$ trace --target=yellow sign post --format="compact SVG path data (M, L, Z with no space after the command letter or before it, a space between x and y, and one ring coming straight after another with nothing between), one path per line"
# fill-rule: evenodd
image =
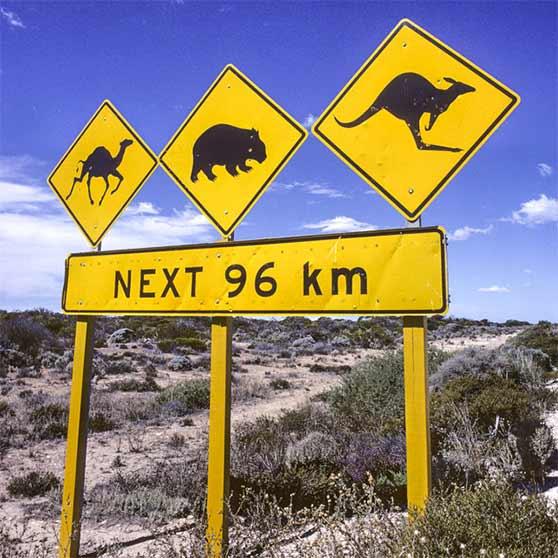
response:
M48 182L62 203L92 246L97 246L105 234L157 166L157 158L110 101L105 100L64 155L48 178Z
M163 150L159 158L162 166L192 201L209 219L224 237L229 235L241 221L306 138L307 131L234 66L228 64Z
M518 95L467 59L409 20L402 20L358 71L313 125L313 133L408 220L414 222L519 103Z
M108 251L99 254L87 253L70 255L67 260L62 306L65 312L74 314L185 315L231 316L240 315L410 315L444 314L447 309L446 251L444 229L435 228L401 229L306 237L198 245L142 250ZM95 289L83 290L85 281L95 282Z
M80 524L84 485L91 376L91 367L93 352L94 316L78 316L75 336L74 355L70 401L63 491L61 509L60 542L59 558L77 558L79 554L81 528Z
M48 178L49 184L91 245L100 249L101 239L157 166L157 158L110 101L105 100L58 163ZM65 472L61 516L59 556L63 558L77 558L79 551L86 456L91 370L93 350L94 318L90 316L78 316L76 331L68 427Z

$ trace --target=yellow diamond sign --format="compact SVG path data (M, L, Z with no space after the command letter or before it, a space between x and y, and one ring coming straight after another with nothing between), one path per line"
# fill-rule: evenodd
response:
M519 103L518 95L449 47L409 20L404 20L399 23L313 125L313 133L410 221L416 220L427 207Z
M223 235L229 235L241 221L307 136L306 130L236 68L229 64L219 76L183 123L160 155L160 163L191 200L210 220Z
M157 158L125 119L109 101L105 100L54 169L48 179L49 184L92 245L96 246L123 210L127 206L144 183L157 166Z

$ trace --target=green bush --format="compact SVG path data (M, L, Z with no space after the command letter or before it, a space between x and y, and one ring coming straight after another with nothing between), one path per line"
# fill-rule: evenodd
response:
M177 414L183 415L199 409L207 409L209 406L210 388L208 379L195 379L182 382L170 387L166 388L159 393L157 400L159 404L168 407Z
M527 329L513 338L512 343L517 346L521 346L533 349L537 349L542 351L550 357L551 362L554 367L558 367L558 326L549 322L539 322L538 324Z
M16 346L20 351L33 357L37 356L42 345L52 339L52 335L46 327L39 323L27 317L20 315L15 316L4 320L0 322L0 338Z
M7 488L9 495L16 497L24 497L29 498L44 495L52 489L59 486L59 482L56 476L50 472L45 472L33 471L26 474L12 478L8 483Z
M163 352L172 352L172 351L176 346L175 340L173 339L162 339L156 342L159 349Z
M457 488L451 493L432 498L427 505L424 514L416 516L412 524L406 531L403 541L404 549L420 548L421 556L451 556L468 558L504 556L508 558L549 558L555 556L558 545L558 506L549 504L544 498L534 495L522 495L507 484L480 483L472 490Z
M136 378L113 381L108 386L109 391L137 392L152 392L161 390L160 386L156 382L151 376L147 376L143 379L134 379Z
M66 436L68 417L68 411L67 407L59 403L47 403L34 408L30 413L29 417L32 427L32 432L34 436L41 440L48 439L54 439Z
M339 419L353 431L380 431L385 433L396 432L403 428L404 403L403 376L403 364L401 352L390 352L383 356L371 358L359 364L348 374L344 376L341 385L329 392L326 399Z
M114 420L109 416L102 411L99 410L92 413L89 419L88 428L90 432L103 432L110 431L116 428L116 424Z
M271 380L270 387L276 390L286 390L291 388L291 384L288 380L282 378L278 378Z
M478 378L468 375L450 381L442 391L433 395L431 403L433 421L438 424L445 421L444 416L449 406L453 404L458 406L467 405L471 418L476 421L482 430L487 431L495 426L495 421L498 416L509 424L515 425L534 416L531 407L531 398L526 390L514 382L496 375ZM447 424L449 429L452 424Z

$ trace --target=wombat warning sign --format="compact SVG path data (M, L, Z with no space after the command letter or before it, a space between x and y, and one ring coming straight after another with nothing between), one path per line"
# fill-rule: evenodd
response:
M409 220L414 222L519 103L517 94L430 34L409 20L402 20L319 117L313 127L314 134Z
M232 232L306 138L307 131L236 68L228 64L166 146L159 158L162 166L192 201L209 219L224 236Z

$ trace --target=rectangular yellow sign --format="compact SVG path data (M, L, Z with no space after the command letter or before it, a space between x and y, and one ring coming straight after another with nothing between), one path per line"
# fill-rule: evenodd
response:
M72 254L67 259L62 305L64 312L76 314L203 315L372 315L445 314L448 309L448 298L445 230L434 228L371 231L343 234L197 245L135 250Z

